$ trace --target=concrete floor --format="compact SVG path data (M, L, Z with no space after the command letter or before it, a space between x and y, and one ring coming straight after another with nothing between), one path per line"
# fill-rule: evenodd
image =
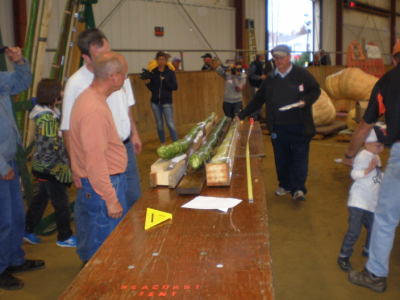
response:
M347 275L336 266L336 259L347 224L347 213L346 204L350 181L348 168L334 162L334 158L341 157L347 144L337 143L334 138L312 142L308 185L309 191L307 202L296 204L287 196L279 198L273 195L277 184L271 146L269 137L265 136L267 156L264 161L266 177L267 203L269 211L269 222L275 294L277 300L332 300L361 299L365 300L382 299L400 299L400 239L396 240L391 258L391 268L387 292L380 294L350 284L347 280ZM56 235L43 237L43 244L34 246L24 245L28 258L41 258L46 260L47 269L17 275L26 282L22 291L7 292L0 289L0 299L27 300L52 300L58 297L80 270L80 262L74 250L60 248L55 245ZM150 165L156 158L155 152L157 141L145 143L144 151L139 157L140 171L142 175L142 186L144 190L148 188L148 172ZM359 242L352 260L355 269L362 269L365 261L361 254L362 242ZM382 156L387 159L387 152Z

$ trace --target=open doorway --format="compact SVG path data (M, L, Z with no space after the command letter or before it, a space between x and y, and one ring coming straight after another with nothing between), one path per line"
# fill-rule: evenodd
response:
M292 56L294 61L301 65L307 65L312 59L312 53L314 50L314 0L267 0L267 16L268 48L269 50L279 44L286 44L290 46L292 50Z

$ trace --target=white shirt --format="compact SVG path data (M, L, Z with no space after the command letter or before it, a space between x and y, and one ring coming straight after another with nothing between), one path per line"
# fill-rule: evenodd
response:
M113 92L107 99L107 103L112 113L113 119L117 129L119 136L122 141L126 140L131 135L131 125L129 115L129 108L135 104L135 101L131 85L130 80L126 79L123 86L120 90ZM87 69L86 65L84 65L69 78L65 86L62 110L62 118L60 128L62 130L70 130L70 118L73 105L80 94L93 82L94 74Z
M282 77L280 78L285 78L291 71L293 69L293 65L291 63L289 67L284 73L281 73L276 67L275 71L275 75L279 74Z
M383 174L380 169L376 168L369 173L370 174L365 175L365 169L367 169L374 158L378 159L378 166L381 167L381 162L379 156L370 152L366 150L361 150L357 155L354 160L351 176L353 178L354 182L350 190L350 194L348 202L348 206L364 209L369 211L374 212L377 204L380 184L382 180Z

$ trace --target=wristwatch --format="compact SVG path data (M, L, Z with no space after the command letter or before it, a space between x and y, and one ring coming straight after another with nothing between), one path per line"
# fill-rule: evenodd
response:
M346 159L350 159L354 158L354 154L353 156L349 155L346 153L344 155Z

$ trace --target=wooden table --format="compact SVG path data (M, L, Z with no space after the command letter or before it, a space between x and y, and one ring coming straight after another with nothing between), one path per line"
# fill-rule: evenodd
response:
M262 158L258 150L263 148L259 125L257 124L250 148L257 150L252 157L252 168L255 203L248 203L245 166L245 160L239 150L235 164L231 187L221 188L204 188L202 195L239 198L243 200L240 204L226 213L214 211L184 209L180 206L194 197L178 196L174 190L160 188L147 191L129 212L119 225L59 299L105 299L109 300L116 299L214 299L274 299L273 291L267 217L267 211L262 168ZM147 231L143 230L147 207L173 213L173 220L159 225ZM243 146L246 140L242 137L240 142Z

